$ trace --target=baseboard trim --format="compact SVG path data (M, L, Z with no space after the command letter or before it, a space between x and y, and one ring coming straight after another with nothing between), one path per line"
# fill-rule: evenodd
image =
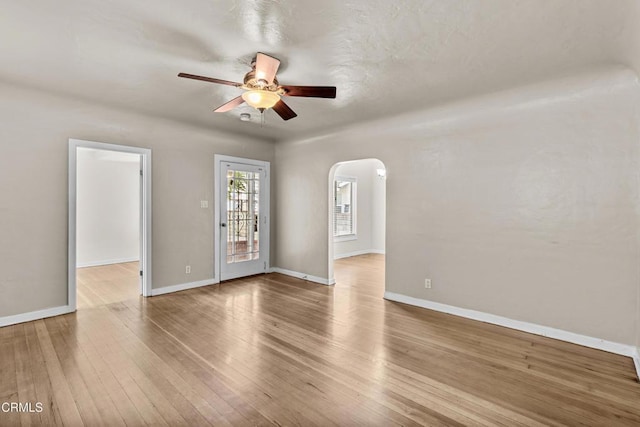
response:
M609 341L549 327L522 321L515 320L500 316L473 310L461 308L431 301L407 296L391 292L385 292L384 298L388 300L446 313L483 322L497 325L559 340L630 357L633 357L635 347L633 346Z
M634 349L634 353L632 357L635 367L638 380L640 383L640 347L638 347Z
M26 322L47 318L70 313L75 311L70 306L67 305L35 311L8 316L0 317L0 327L3 327Z
M152 289L151 296L155 296L182 291L205 286L218 284L219 281L212 279L204 280L174 285Z
M328 280L328 279L289 270L276 267L272 267L270 271L301 279L312 282L320 284L327 286L334 285L336 280Z
M337 255L334 255L334 260L346 258L356 256L368 254L385 254L385 250L375 249L367 249L365 250L355 251Z
M88 263L78 263L75 268L83 268L115 264L133 262L139 262L139 256L134 258L126 258L107 260L90 262Z

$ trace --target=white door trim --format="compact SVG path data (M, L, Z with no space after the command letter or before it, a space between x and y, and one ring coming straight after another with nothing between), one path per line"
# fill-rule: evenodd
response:
M77 165L77 148L90 148L137 154L141 155L141 165L143 182L142 189L142 202L141 257L140 263L143 271L142 282L142 296L151 296L152 282L151 262L152 258L151 253L152 244L151 239L152 210L151 195L151 153L150 149L74 139L69 139L68 201L69 205L68 210L68 306L73 311L77 309L76 256L77 258L76 245Z
M265 202L264 211L266 214L266 222L264 229L266 243L264 253L264 259L266 263L266 267L265 271L269 271L270 267L270 219L271 215L270 206L270 162L224 155L215 154L214 157L214 282L220 282L221 249L220 248L220 226L221 222L220 215L220 198L221 194L219 170L221 162L229 162L249 165L263 167L266 171L266 176L264 188L265 192Z

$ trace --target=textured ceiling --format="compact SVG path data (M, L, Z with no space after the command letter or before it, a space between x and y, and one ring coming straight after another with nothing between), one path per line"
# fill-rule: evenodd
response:
M136 111L271 140L290 138L395 114L570 73L607 63L633 65L637 36L638 1L634 0L599 1L587 0L395 0L311 1L111 0L0 0L0 80ZM211 113L214 108L241 93L240 89L177 78L178 71L237 81L249 70L250 59L259 50L283 60L278 77L283 85L337 85L338 97L334 100L299 98L285 99L299 116L286 123L269 110L261 127L258 113L246 106L224 114ZM240 112L252 112L253 122L239 122Z

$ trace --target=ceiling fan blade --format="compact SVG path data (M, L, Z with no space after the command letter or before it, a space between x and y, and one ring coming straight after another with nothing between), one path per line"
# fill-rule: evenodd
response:
M231 110L245 102L243 98L239 96L235 98L222 105L213 111L216 112L226 112Z
M328 86L296 86L284 85L280 86L286 91L284 95L288 96L307 97L330 98L336 98L336 87Z
M297 114L285 103L281 100L280 100L272 107L275 112L285 121L297 117Z
M256 79L262 79L266 80L270 84L272 84L275 77L280 64L280 60L265 54L258 52L256 56Z
M185 73L180 73L179 72L178 77L188 78L198 80L214 83L228 85L238 87L239 87L243 84L225 80L219 79L201 76Z

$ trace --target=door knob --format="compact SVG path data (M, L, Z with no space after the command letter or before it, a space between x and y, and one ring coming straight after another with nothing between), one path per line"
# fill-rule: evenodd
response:
M226 227L226 223L221 223L221 225L220 223L221 227Z

